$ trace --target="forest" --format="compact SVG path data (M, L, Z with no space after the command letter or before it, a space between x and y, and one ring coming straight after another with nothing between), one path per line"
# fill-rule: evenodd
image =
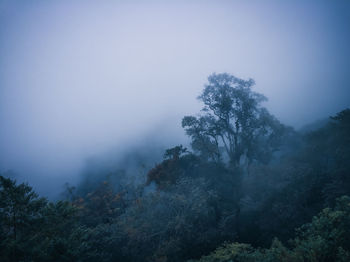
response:
M350 261L350 109L344 109L321 123L311 124L300 130L284 125L262 105L267 98L263 95L253 91L254 79L244 80L226 73L210 75L198 99L202 104L202 110L195 115L183 117L181 125L192 143L188 146L180 145L165 150L163 160L142 174L135 174L136 180L131 178L123 168L98 172L86 170L81 182L76 185L67 184L60 200L55 201L39 196L28 183L19 183L6 172L0 175L0 257L2 262L71 261L174 262L223 262L284 261L288 262L317 261Z

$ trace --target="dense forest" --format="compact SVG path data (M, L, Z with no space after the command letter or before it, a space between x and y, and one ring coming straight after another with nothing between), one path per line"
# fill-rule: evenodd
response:
M350 109L345 109L320 124L311 125L298 131L282 123L262 105L266 99L263 95L253 91L254 81L241 79L225 73L211 75L198 99L203 103L203 109L196 116L184 116L182 125L191 142L190 146L179 145L164 151L164 159L144 174L135 174L133 179L121 168L98 173L87 170L80 183L74 186L67 185L60 201L51 201L40 196L26 183L19 184L5 173L0 176L0 260L4 262L15 261L88 261L163 262L196 261L206 262L259 261L350 261L350 142Z

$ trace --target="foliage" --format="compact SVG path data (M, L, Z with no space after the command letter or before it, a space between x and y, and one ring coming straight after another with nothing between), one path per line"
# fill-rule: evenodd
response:
M25 258L27 253L32 251L29 244L37 232L36 232L43 220L42 210L46 205L46 199L38 197L36 193L32 191L32 188L25 184L16 185L16 181L0 176L0 238L0 249L4 252L2 256L5 261L17 261Z
M204 247L208 238L212 239L214 231L212 230L215 225L215 210L211 205L211 201L216 197L211 191L206 189L205 181L201 180L182 179L165 192L155 192L141 199L137 199L135 204L126 210L126 213L119 218L117 223L121 229L127 240L127 249L130 255L131 253L134 261L155 261L166 258L169 261L177 261L189 256L186 252L191 252L192 255L203 250L195 250Z
M32 188L25 184L16 185L16 181L0 176L0 248L2 261L77 261L90 255L88 251L90 247L86 240L89 234L88 230L83 227L79 226L76 214L76 209L68 202L49 203L45 198L39 198Z
M125 192L121 192L117 193L113 190L112 185L106 181L104 181L93 191L89 193L85 196L76 198L73 203L75 207L79 210L79 216L83 224L87 226L96 226L100 224L111 223L113 219L123 213L126 206Z
M259 105L267 99L262 95L251 90L254 83L253 79L243 80L231 75L225 73L223 74L213 74L207 78L209 82L205 87L202 94L198 97L204 104L203 110L204 114L198 117L192 116L185 116L182 121L182 125L185 129L187 134L191 137L193 149L199 152L204 158L218 161L222 160L224 156L228 157L230 164L236 167L240 164L242 156L246 157L249 163L256 161L268 161L272 153L277 150L280 142L280 138L284 130L284 126L279 121L269 114L267 110Z
M187 153L187 149L181 146L177 146L166 151L164 155L164 160L153 168L147 173L147 179L146 186L153 182L161 189L165 189L169 186L174 184L182 177L187 176L191 176L190 174L194 172L194 169L199 165L199 159L194 155L188 152Z
M239 261L296 261L350 261L350 198L341 196L350 194L350 109L342 110L327 123L307 133L295 131L281 124L260 105L266 98L250 89L255 83L251 80L246 81L227 74L212 74L199 99L205 104L201 115L185 117L182 123L193 144L190 150L180 145L165 151L163 160L147 172L139 173L141 159L153 159L152 152L147 152L148 158L130 155L114 170L89 163L87 174L75 188L66 184L65 201L52 202L40 197L26 184L17 184L15 180L0 176L0 261L80 261L171 262L193 260L208 262Z
M256 215L258 221L260 232L258 244L266 243L275 235L284 241L290 238L295 228L300 226L308 221L325 207L334 205L337 198L343 195L350 195L350 178L349 176L350 164L349 120L350 110L341 111L336 117L331 118L331 122L323 127L303 136L303 143L293 152L280 162L278 166L273 170L269 166L270 172L277 173L272 182L275 187L269 189L270 194L265 194L265 198L260 209ZM256 170L252 176L256 178L260 171ZM279 184L277 180L285 180Z
M231 244L225 244L217 249L209 255L203 257L197 261L204 262L227 262L231 261L244 262L264 261L293 262L301 262L305 261L316 262L349 261L350 257L350 246L349 242L350 228L350 197L344 196L337 200L337 206L333 209L327 208L322 211L319 215L314 217L311 223L306 224L297 230L297 237L291 241L292 247L288 248L279 241L276 238L269 249L256 249L248 244L233 243Z

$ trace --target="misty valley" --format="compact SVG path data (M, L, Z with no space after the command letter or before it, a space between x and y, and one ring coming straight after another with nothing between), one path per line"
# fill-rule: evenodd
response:
M12 172L2 172L0 178L0 262L70 261L139 262L253 262L263 261L312 262L350 261L350 108L345 108L335 114L297 129L285 124L263 105L267 99L264 94L255 91L255 80L242 78L226 73L212 73L197 98L202 108L196 114L183 116L181 123L183 130L190 142L187 146L181 142L162 151L151 147L128 151L122 160L113 165L104 165L102 161L86 165L77 184L66 183L58 199L41 197L31 185L30 177L23 183L18 181Z

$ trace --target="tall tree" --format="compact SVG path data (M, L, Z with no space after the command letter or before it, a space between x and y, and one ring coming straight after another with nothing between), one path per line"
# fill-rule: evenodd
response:
M221 161L226 158L233 167L239 166L243 155L246 159L246 165L254 161L253 160L267 162L270 158L273 152L278 149L280 138L286 128L274 117L269 113L267 109L261 106L262 102L267 100L263 95L252 91L251 88L255 83L253 79L243 80L227 73L219 74L214 73L208 77L208 82L198 99L204 103L202 113L198 117L192 116L185 116L182 121L182 125L185 129L187 134L192 138L192 147L204 157L216 161Z

